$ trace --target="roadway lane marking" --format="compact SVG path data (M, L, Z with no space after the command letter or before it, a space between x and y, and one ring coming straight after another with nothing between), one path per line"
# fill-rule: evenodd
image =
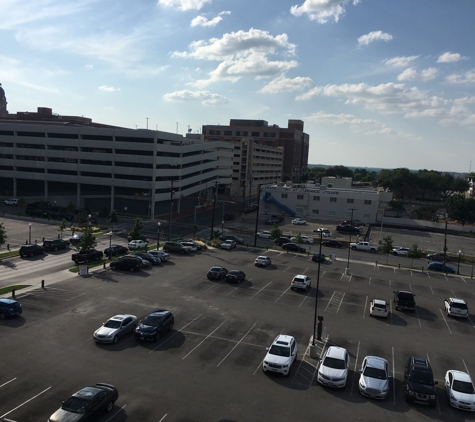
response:
M364 309L363 316L363 320L365 317L366 309L368 300L368 296L366 296L365 304Z
M285 294L292 288L289 286L274 302L275 303Z
M222 360L217 366L218 367L220 366L223 361L224 363L224 361L235 349L243 340L255 326L256 324L255 322L254 324L246 333L236 344L231 350Z
M17 379L16 377L12 379L4 383L5 384L0 385L0 388L8 384Z
M251 277L251 279L244 281L246 282L242 284L244 285L239 286L238 286L227 294L225 295L228 296L238 289L242 287L240 286L244 286L247 283L251 281L252 279Z
M207 336L196 346L186 355L181 359L183 360L187 357L203 343L226 322L227 322L228 319L227 319L222 323L214 330Z
M266 287L273 282L271 281L268 283L263 287L257 291L254 295L249 298L249 300L250 300L254 297L259 293Z
M108 422L110 421L120 412L128 405L126 404L124 405L118 410L109 418L104 422Z
M8 412L0 416L0 418L3 418L13 412L39 396L52 388L51 386L47 388L33 397L24 402Z
M452 333L445 317L444 316L443 311L442 313L442 309L439 308L441 314L444 321L445 322L450 334L452 334Z
M156 350L159 347L171 339L176 335L181 332L188 326L194 322L200 317L203 315L201 314L198 315L198 316L184 326L176 332L170 336L165 340L158 345L150 351L147 353L149 354Z
M355 359L354 370L355 378L353 379L357 379L360 377L355 374L358 374L357 366L358 362L359 351L360 347L360 341L358 341L357 351ZM354 380L353 381L351 387L350 396L354 395L353 394Z

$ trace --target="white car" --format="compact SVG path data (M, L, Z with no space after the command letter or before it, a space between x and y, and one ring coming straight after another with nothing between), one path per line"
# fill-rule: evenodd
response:
M222 242L221 247L223 249L230 250L234 248L236 248L237 244L236 241L232 240L226 240Z
M4 201L4 204L10 206L17 206L18 204L18 199L9 198Z
M258 256L255 260L255 266L262 266L266 267L270 265L271 265L271 258L267 256Z
M186 241L181 241L183 242L179 242L185 247L188 248L190 252L194 252L198 250L197 246L192 242Z
M469 314L469 311L467 303L464 300L455 298L448 298L450 299L445 299L444 304L444 310L448 317L453 316L455 317L468 318Z
M396 256L407 256L407 254L409 250L409 248L405 247L402 247L398 248L392 249L391 253Z
M133 240L129 242L128 246L129 250L143 249L147 247L148 243L146 241L140 240Z
M117 343L118 339L129 333L133 333L137 325L137 317L133 315L124 314L122 315L117 315L111 318L106 322L98 329L94 332L93 337L96 342L101 343Z
M307 291L311 286L311 278L305 275L297 275L292 279L291 284L291 290L298 289L302 289Z
M313 244L313 239L307 236L301 236L302 242L305 244ZM291 242L295 243L299 243L297 241L297 237L293 237L289 239L291 240Z
M325 228L319 228L316 230L313 231L317 233L322 233L322 237L332 237L332 234L329 229Z
M475 389L473 383L469 374L455 370L450 370L446 372L445 381L445 386L450 405L455 408L471 411L475 411Z
M288 376L290 372L290 369L297 356L298 347L295 338L291 336L281 334L277 336L268 351L263 361L263 372L271 371L283 374L284 376Z
M388 316L389 311L388 313L389 303L384 300L377 299L373 299L370 303L370 309L369 307L370 316L374 316L387 318Z
M257 232L257 237L262 238L269 238L270 240L271 236L271 233L268 231L263 231L261 232Z
M296 218L292 220L292 224L297 225L304 225L308 222L307 221L301 218Z
M319 366L317 379L320 384L330 387L339 388L344 388L346 385L350 362L349 354L346 349L335 346L330 346L327 350Z
M389 374L389 366L387 360L374 356L366 356L363 361L360 371L360 377L358 385L359 387L359 392L366 397L377 399L384 399L388 397L389 393L389 380L391 377Z

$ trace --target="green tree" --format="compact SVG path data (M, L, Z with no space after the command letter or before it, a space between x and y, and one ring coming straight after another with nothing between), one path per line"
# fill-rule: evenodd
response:
M295 242L300 245L304 243L303 239L300 232L295 236Z
M330 177L334 177L338 176L343 177L352 177L354 172L350 169L344 166L340 165L335 165L337 166L333 166L326 169L325 176Z
M219 238L221 234L220 230L217 229L213 231L213 238L215 239Z
M389 206L390 206L397 209L405 210L405 208L403 204L403 201L398 199L394 199L389 202Z
M389 255L394 247L393 244L393 240L391 235L387 235L389 236L384 237L381 249L383 253L387 255L387 261L388 263Z
M307 173L309 179L312 179L318 182L319 182L322 176L325 176L326 170L326 168L322 167L311 167L313 168L309 168Z
M457 193L446 198L445 203L447 211L451 218L456 219L461 222L463 226L467 223L471 223L475 222L475 198L467 197L461 194Z
M132 231L129 232L129 236L131 237L131 240L140 240L142 237L142 231L144 226L141 218L136 218L135 224L132 230Z
M276 223L274 225L270 232L271 236L271 238L275 240L276 239L283 236L283 232Z
M411 258L411 267L412 269L414 259L420 259L423 255L423 251L420 249L419 249L417 244L413 244L409 250L408 249L407 256L409 258Z
M114 223L115 225L118 221L118 215L116 210L111 210L109 214L109 218L108 222L111 223L112 223L112 232L114 229Z
M26 206L26 202L24 198L22 197L20 198L19 198L17 206L22 208Z
M426 206L422 206L415 210L418 219L425 220L433 220L434 216L437 211L437 207L430 205L424 205Z
M67 226L67 222L66 219L65 220L64 217L59 225L60 236L62 240L62 235L64 230L65 230Z
M89 218L87 213L85 212L80 212L78 216L78 225L81 226L88 226L89 224Z
M88 225L84 231L84 235L76 246L77 251L83 251L88 250L93 248L96 242L91 229Z
M0 223L0 246L6 243L7 239L7 233L6 231L3 223Z

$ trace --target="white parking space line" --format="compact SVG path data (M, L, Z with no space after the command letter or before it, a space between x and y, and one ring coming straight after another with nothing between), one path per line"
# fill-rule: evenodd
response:
M110 421L120 412L128 405L126 404L124 405L118 410L109 418L104 422L108 422Z
M226 341L232 343L237 343L238 341L239 340L230 339L222 337L212 335L208 338L224 341ZM183 330L182 333L199 336L203 337L208 336L207 334L199 333L196 332ZM267 347L262 345L246 342L241 340L241 344L260 348L265 348Z
M389 288L391 288L391 280L389 280L389 284L388 282L389 285Z
M312 290L313 289L309 290L302 301L299 305L298 307L302 307L301 306L304 302L309 296L312 291ZM317 297L318 296L318 292L316 292Z
M264 357L261 361L259 365L258 365L256 369L253 373L254 376L260 367L261 368L262 368L265 357L264 355ZM286 327L284 327L279 334L282 334L284 332L285 328ZM267 350L267 347L266 348Z
M198 316L184 326L176 332L170 336L166 338L166 340L162 342L150 351L147 353L149 354L153 352L158 348L167 342L171 339L176 335L181 332L188 326L194 322L200 317L203 315L201 314L198 315Z
M364 309L363 314L363 320L365 317L366 309L368 300L368 296L366 296Z
M244 285L252 280L252 278L250 279L245 281L245 283L241 284L243 285L237 287L231 291L227 294L225 295L228 296Z
M422 327L420 319L418 315L417 306L415 308L416 315L419 323L420 329L422 329Z
M429 286L432 293L434 296L434 290L433 292L432 286Z
M392 363L393 381L393 404L396 405L396 379L395 364L394 351L394 347L392 347Z
M311 386L317 372L318 366L316 366L312 363L304 359L309 354L310 344L309 344L306 349L301 358L300 363L292 379L291 383L295 383L295 384L307 386L307 385L300 382L296 380L297 376L304 378L308 382L308 386ZM304 362L314 368L313 373L306 368L302 368L302 365ZM322 356L325 349L326 343L326 338L320 354L320 360ZM301 372L301 369L305 370L312 378L308 378L305 374Z
M469 315L468 318L468 319L474 328L475 328L475 326L470 317Z
M470 375L468 376L471 376L467 366L463 358L462 360L463 364L465 368L466 373Z
M439 308L439 310L441 314L444 321L445 322L450 334L452 334L452 333L445 317L444 316L442 309Z
M224 363L224 361L235 349L244 339L255 326L256 324L255 322L254 324L246 333L236 344L230 351L222 360L217 366L218 367L220 366L223 361Z
M393 313L392 308L392 304L393 302L391 301L389 302L390 306L390 323L392 326L392 317Z
M371 281L371 277L370 276L368 285L370 285Z
M310 268L306 268L302 273L303 274L305 274L308 270Z
M466 282L465 277L459 277L465 282L463 283L467 283L467 280Z
M8 381L1 385L0 384L0 388L16 380L17 379L16 377Z
M292 267L290 266L287 267L287 268L282 271L285 272Z
M0 418L3 418L21 407L33 400L47 391L52 388L51 386L24 402L8 412L0 416Z
M334 291L334 292L327 305L324 311L324 312L335 313L335 315L339 311L341 304L343 301L345 294L346 293L342 292ZM335 309L336 306L336 311Z
M167 416L167 414L165 414L160 420L159 422L162 422Z
M268 283L263 287L257 291L254 295L249 298L250 299L252 299L254 297L260 292L264 289L270 284L273 282L271 281Z
M290 287L289 287L273 302L275 303L285 294L290 290Z
M357 370L359 352L360 346L360 341L358 341L357 351L355 359L354 370L355 377L352 383L351 388L350 395L351 397L353 393L353 389L355 382L353 382L359 378L357 374L358 374L358 368Z
M196 346L186 355L181 359L183 360L187 357L203 343L223 325L228 319L227 319L222 323L214 330L207 336Z
M223 285L227 283L225 282L214 282L212 286L203 290L204 292L208 291L212 289L218 285Z
M456 298L457 297L452 289L449 290L451 291L453 296L452 297Z

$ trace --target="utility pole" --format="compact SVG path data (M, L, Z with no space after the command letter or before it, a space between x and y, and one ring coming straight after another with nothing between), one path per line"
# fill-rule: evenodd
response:
M171 241L171 232L172 220L173 202L173 198L175 193L173 188L174 188L173 184L174 182L175 181L171 180L170 191L170 210L169 217L168 236L168 240Z
M257 210L255 227L254 242L254 247L256 247L257 239L258 224L259 216L260 203L261 189L262 184L259 184L258 187L258 196L257 201L258 199L257 206Z
M211 233L210 237L211 241L213 239L214 225L215 214L217 198L218 182L218 180L216 180L215 185L215 191L213 207L212 219L211 226Z

